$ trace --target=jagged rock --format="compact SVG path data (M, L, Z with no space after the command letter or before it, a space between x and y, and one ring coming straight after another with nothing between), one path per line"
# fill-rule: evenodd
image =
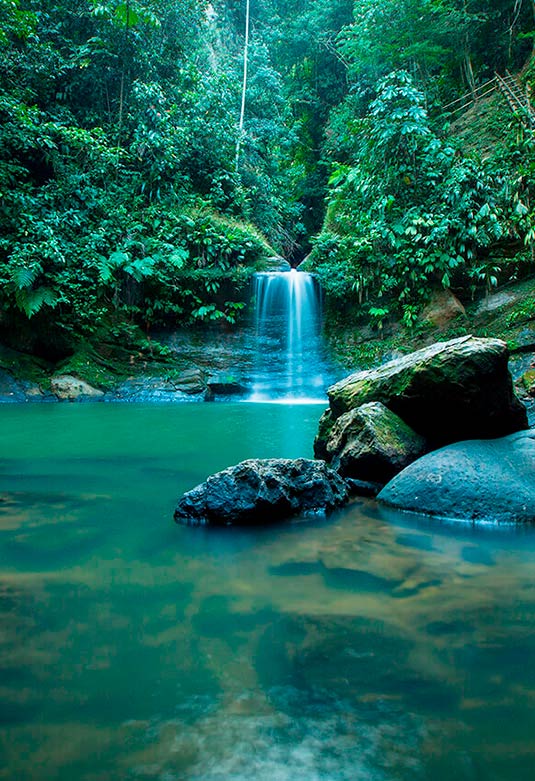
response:
M176 522L191 525L258 525L276 522L298 514L326 513L345 503L348 498L347 488L342 478L323 462L300 458L302 459L255 459L247 460L211 476L205 482L183 495L178 503L174 516Z
M422 319L436 326L441 328L445 326L457 317L466 315L465 309L460 301L450 290L444 289L434 292L429 302L422 312Z
M400 418L379 402L370 402L340 416L331 428L326 442L327 462L344 477L349 477L366 482L385 483L416 459L423 455L426 450L426 443L424 438L417 434Z
M499 437L527 427L526 410L514 394L512 380L508 370L508 351L505 343L497 339L485 339L467 336L445 342L441 342L387 363L375 369L357 372L328 389L330 412L322 417L314 453L319 454L326 450L326 441L335 419L369 401L380 401L435 447L466 439Z
M519 432L496 440L476 440L459 442L428 454L412 464L399 474L380 492L378 499L393 507L445 518L473 521L502 522L535 522L535 430Z
M95 388L83 380L71 375L57 375L52 377L50 382L52 391L56 397L62 400L67 400L71 401L82 398L100 398L104 396L103 391Z

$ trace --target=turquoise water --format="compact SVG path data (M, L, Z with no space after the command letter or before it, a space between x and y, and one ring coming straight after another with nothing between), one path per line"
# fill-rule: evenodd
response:
M250 405L58 405L1 406L0 517L0 778L14 781L104 781L157 779L161 781L452 781L520 781L532 779L535 748L535 536L531 530L474 530L465 526L443 526L379 509L373 501L363 500L325 520L299 521L262 530L178 528L171 519L176 498L212 472L247 457L309 455L321 406Z

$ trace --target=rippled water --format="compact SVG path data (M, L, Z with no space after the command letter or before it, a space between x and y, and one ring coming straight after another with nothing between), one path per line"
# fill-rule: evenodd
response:
M114 406L116 405L12 405L0 409L3 447L0 468L0 778L19 781L103 781L157 779L161 781L420 781L502 781L532 779L535 748L535 536L531 530L475 530L465 526L445 526L379 509L373 501L362 501L326 520L303 521L261 530L213 530L176 527L171 519L175 498L211 472L249 456L308 455L321 407L265 405Z

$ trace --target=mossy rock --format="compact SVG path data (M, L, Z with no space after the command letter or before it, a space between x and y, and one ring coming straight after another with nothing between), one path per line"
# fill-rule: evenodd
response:
M527 427L526 410L514 394L512 380L508 370L508 346L500 340L466 336L446 342L440 342L389 362L375 369L355 373L331 387L328 391L332 420L371 401L381 402L427 440L433 448L464 439L500 437Z
M326 460L328 459L327 446L327 442L329 439L331 430L334 424L335 420L330 409L326 409L319 420L318 431L314 443L314 452L315 458Z
M331 427L326 444L327 460L333 468L345 477L354 478L358 480L385 484L388 480L426 452L426 440L417 434L400 418L379 402L371 402L348 412L338 418Z

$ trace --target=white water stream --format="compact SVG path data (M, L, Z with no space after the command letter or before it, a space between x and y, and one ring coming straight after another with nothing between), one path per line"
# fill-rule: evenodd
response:
M257 351L255 365L255 378L251 401L263 401L314 403L325 399L326 372L321 339L321 290L313 276L305 272L298 272L294 271L260 273L255 276Z

